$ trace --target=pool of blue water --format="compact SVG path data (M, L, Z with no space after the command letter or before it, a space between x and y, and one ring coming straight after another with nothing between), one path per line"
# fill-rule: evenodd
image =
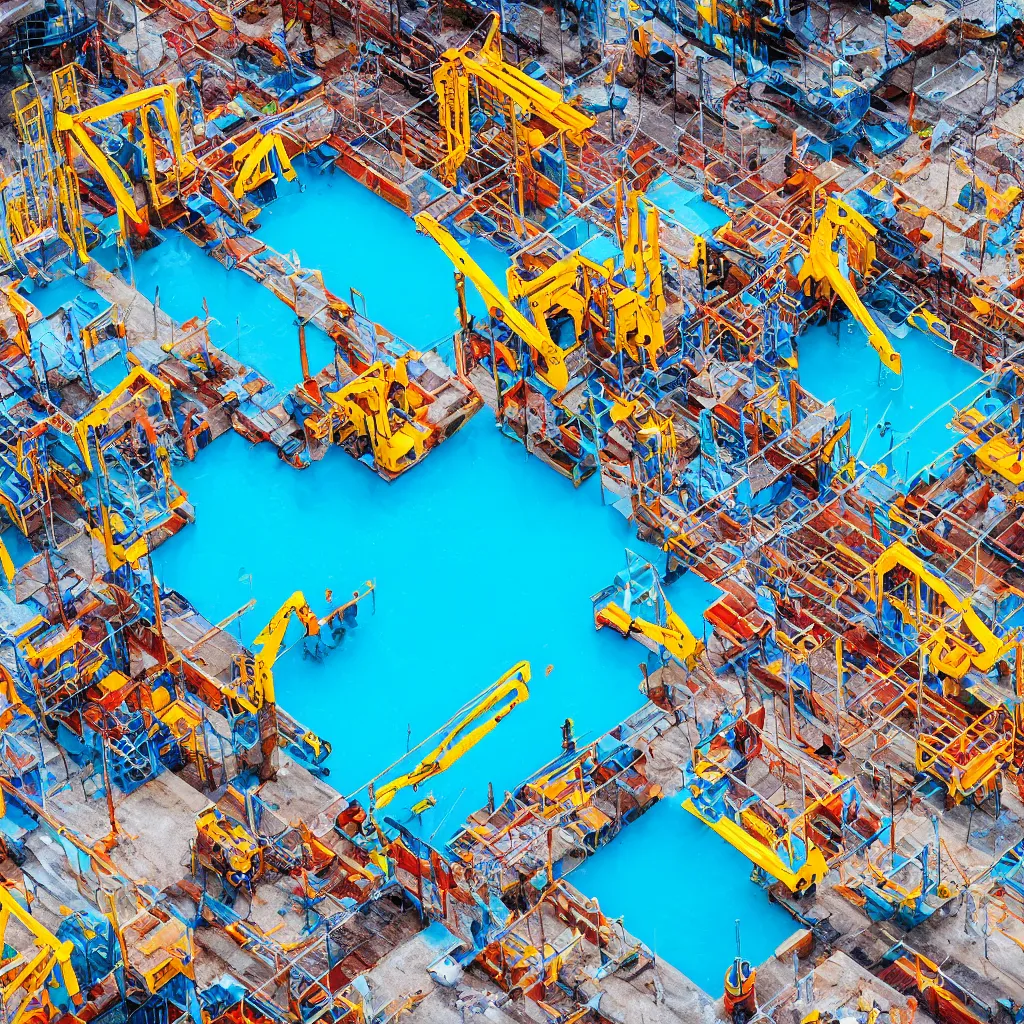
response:
M903 372L901 378L881 367L877 354L868 346L864 330L852 320L810 328L799 340L799 374L801 384L823 402L834 398L837 414L851 413L852 452L861 451L861 459L871 465L889 459L892 467L904 481L945 452L962 436L949 426L955 407L967 406L978 392L979 369L951 354L947 343L915 329L892 341L902 357Z
M228 270L182 235L172 231L159 245L145 252L134 261L134 283L140 292L179 322L208 314L215 319L210 328L210 337L215 345L246 364L254 367L284 392L301 379L298 331L294 312L259 283L240 270ZM332 358L333 348L329 338L316 328L309 327L305 334L311 370L316 372Z
M714 834L682 807L680 797L663 800L572 873L571 882L587 895L598 899L602 912L611 917L624 916L625 928L648 944L658 956L681 968L690 979L715 997L721 994L724 971L736 953L736 920L740 922L741 949L744 956L758 964L794 931L793 919L776 904L769 903L765 895L750 879L751 863L724 840Z
M387 811L438 844L486 800L489 781L499 796L559 753L562 721L572 716L580 740L597 737L640 707L643 648L593 624L591 597L624 566L627 546L657 560L660 554L639 544L629 523L603 503L596 482L578 489L499 434L486 410L415 469L390 486L337 450L301 474L283 463L268 445L252 446L230 433L175 473L197 509L197 521L160 548L154 557L159 575L215 622L254 597L258 605L233 627L249 642L289 594L300 588L322 615L328 588L337 600L368 579L376 581L375 610L365 603L357 626L323 662L303 659L298 645L280 659L276 674L278 697L293 715L334 743L331 782L350 796L413 748L519 659L532 663L531 696L451 769L425 786L438 804L417 818L408 809L426 793L403 792ZM368 314L416 345L424 345L456 328L450 265L414 233L413 223L353 182L341 176L313 180L302 197L288 195L263 216L263 236L283 252L298 249L303 264L321 269L330 288L340 294L349 282L366 296ZM161 286L162 305L177 316L196 314L197 298L205 292L224 326L240 311L241 354L283 386L298 375L290 310L241 274L226 273L189 243L164 244L141 259L135 273L144 291ZM624 888L612 909L628 914L630 928L648 942L644 921L654 921L665 894L653 881L655 848L670 887L726 891L750 872L744 861L722 857L722 842L706 828L681 837L672 818L660 810L640 824L649 847L629 854L629 873L648 882L632 886L617 848L630 831L596 856L592 868L619 863ZM679 940L665 956L684 972L705 979L712 992L730 951L708 946L696 919L679 922ZM788 925L751 885L723 904L726 930L736 918L777 921L751 938L750 958L763 959ZM669 598L695 631L703 632L702 612L717 592L697 578L687 577L670 587ZM498 278L506 258L478 250L474 255Z
M44 316L48 316L54 312L63 305L70 302L87 290L86 286L76 276L65 276L43 286L35 285L30 288L23 285L21 289Z
M682 226L694 234L707 237L729 221L728 216L715 206L705 201L700 192L682 187L667 175L665 173L653 182L646 192L647 197L659 210L662 216L668 223Z
M420 350L450 335L458 327L452 265L432 240L416 233L410 219L342 172L316 173L300 162L301 182L282 186L282 196L262 213L257 237L286 256L296 252L303 267L322 270L327 288L348 302L353 288L363 297L355 298L356 308ZM244 273L228 270L179 233L170 232L160 244L134 261L134 283L140 292L180 322L208 312L214 319L209 332L215 345L262 373L284 392L301 379L296 315L285 303L271 299L264 287ZM467 249L496 281L503 282L508 260L501 252L474 240ZM322 331L308 326L306 340L310 366L315 373L333 357L332 343ZM466 287L469 311L481 316L487 310L472 287Z
M596 738L640 706L642 648L607 630L595 632L590 598L625 565L625 548L639 546L627 521L600 502L596 484L579 490L502 436L484 413L393 486L337 450L301 474L281 461L269 445L252 448L238 435L229 434L175 474L197 508L197 522L158 550L155 561L162 580L180 589L214 622L255 596L258 606L241 621L241 636L249 642L291 592L301 589L321 614L326 613L325 589L338 599L371 578L377 585L374 614L368 601L362 608L358 627L321 663L302 658L299 645L279 661L276 686L284 707L333 742L332 783L349 795L443 724L461 706L520 659L532 662L531 698L505 719L495 733L430 786L439 805L415 824L421 833L446 839L465 815L485 803L489 780L499 795L559 753L561 723L572 716L579 737ZM703 630L702 611L715 592L697 578L687 578L672 588L672 596L695 631ZM408 792L389 807L401 821L408 805L426 795Z
M417 348L427 348L457 328L453 265L431 238L417 233L411 220L400 210L376 196L341 170L314 171L299 161L300 183L282 184L280 198L262 212L257 237L284 254L296 249L304 266L321 270L328 288L347 301L350 287L363 295L366 315ZM500 287L504 287L508 258L501 251L474 238L465 246L470 255ZM470 312L483 316L487 308L468 281L465 290Z
M20 569L36 555L27 538L16 528L12 526L4 530L0 539L6 548L15 567Z
M255 596L258 606L240 622L241 637L250 641L286 597L299 588L323 614L325 587L342 596L368 578L376 581L375 611L364 604L358 625L322 663L303 659L296 645L277 663L276 684L281 705L333 743L331 783L348 796L426 737L512 664L523 658L533 665L532 695L461 761L416 794L405 790L388 808L388 814L439 844L487 798L488 781L499 796L559 753L561 723L570 716L581 739L597 737L640 706L642 648L607 630L594 630L590 599L624 564L626 547L642 550L628 522L600 502L596 483L577 489L500 434L484 413L393 486L337 451L302 474L281 462L267 444L252 448L237 434L226 435L176 474L197 507L197 520L154 554L158 573L216 622ZM760 961L792 930L792 920L747 881L749 864L709 830L674 813L674 798L641 819L572 876L575 882L669 961L713 993L729 956L734 917L750 925L748 955ZM702 612L716 592L696 577L686 577L669 588L670 599L696 632L703 630ZM430 792L437 807L415 818L408 807Z

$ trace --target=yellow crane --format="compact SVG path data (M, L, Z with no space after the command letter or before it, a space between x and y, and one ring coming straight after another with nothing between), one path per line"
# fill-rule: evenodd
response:
M0 885L0 933L3 937L3 951L0 955L0 992L6 1024L21 1024L40 1019L57 1020L82 1001L78 982L71 963L73 948L71 942L59 940L23 907L6 885ZM32 948L18 949L13 943L18 940L7 932L13 919L29 935Z
M986 674L1017 645L1015 640L1000 640L973 609L969 598L962 598L942 579L930 571L924 561L898 540L888 548L871 568L871 595L877 608L884 595L884 575L898 566L906 570L915 582L913 607L900 601L900 607L920 629L925 625L926 611L922 606L921 583L925 585L939 596L948 608L960 617L961 622L978 644L980 651L940 620L936 619L934 633L923 640L933 671L961 681L972 668Z
M438 101L439 120L446 137L447 155L440 168L440 175L449 184L455 184L456 173L468 156L472 140L470 80L475 80L473 93L478 99L486 95L509 105L509 120L516 149L525 160L539 142L548 141L546 136L540 129L520 134L521 123L516 108L527 117L550 125L556 135L564 135L577 145L583 145L587 131L595 124L595 119L563 100L560 93L540 83L503 59L499 16L495 14L484 43L478 51L452 48L443 53L433 79Z
M507 297L456 240L434 217L424 212L414 218L419 230L433 238L461 273L472 281L491 312L525 342L533 353L538 376L558 392L566 389L570 381L566 358L579 347L586 328L597 336L604 337L612 351L625 353L631 360L656 368L666 347L662 319L665 306L657 210L645 203L639 192L630 191L626 200L627 226L623 240L624 266L618 275L612 263L601 265L576 252L544 268L531 278L510 267L507 276ZM576 341L565 350L552 338L547 322L563 310L573 319ZM532 321L519 310L528 307Z
M132 194L124 170L109 159L93 138L88 129L110 118L135 114L142 135L152 202L155 208L160 209L172 199L161 192L156 139L150 120L152 116L162 121L168 135L172 174L177 182L195 170L195 163L184 153L177 107L177 83L173 82L137 91L85 110L70 110L79 105L77 85L68 67L54 73L56 108L54 115L55 135L66 143L69 158L73 145L98 174L112 195L119 211L138 225L145 222Z
M324 393L338 410L345 424L369 442L375 465L392 474L398 474L423 457L429 432L413 419L397 415L398 411L408 414L408 357L399 357L393 367L380 361L375 362L351 382L334 392ZM394 406L390 396L394 384L400 385L403 406Z
M807 256L797 276L801 288L810 280L824 284L847 306L852 316L866 329L869 343L887 368L898 374L902 373L901 358L885 333L881 330L860 298L852 278L855 271L864 276L870 271L876 252L874 240L877 230L863 215L845 203L830 196L811 236ZM841 250L845 241L845 259Z
M501 291L449 232L433 216L421 212L414 218L418 228L433 239L461 272L472 281L487 305L492 315L500 319L516 334L524 340L534 354L538 376L558 392L568 387L569 375L565 360L566 353L552 339L545 323L537 325L530 322Z
M242 710L257 715L261 750L259 768L260 778L264 780L272 777L275 771L275 761L278 744L278 728L273 669L293 615L298 617L304 628L306 636L319 636L321 624L300 590L296 591L287 599L252 643L253 657L239 657L239 686L230 696Z
M135 366L118 385L102 398L74 424L73 435L86 468L92 473L105 474L99 430L108 424L115 413L120 411L122 398L130 402L147 389L155 391L169 419L173 420L170 386L141 366ZM113 540L113 513L101 495L98 503L101 522L99 539L103 542L108 563L112 569L127 564L133 564L148 551L148 539L145 531L126 547ZM170 453L161 445L154 444L165 481L171 481ZM168 495L168 507L172 511L184 505L187 500L186 493L180 492L174 496ZM94 464L90 441L90 431L95 438L95 452L98 464ZM152 426L144 421L143 426L155 442Z
M407 787L415 787L448 769L502 721L504 717L529 696L528 684L531 677L530 664L524 661L516 664L482 694L480 698L460 717L446 724L443 736L434 749L412 770L383 784L374 790L374 805L378 810L390 803L398 792Z

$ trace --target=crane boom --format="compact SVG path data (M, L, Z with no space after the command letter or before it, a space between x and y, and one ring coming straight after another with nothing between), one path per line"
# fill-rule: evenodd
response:
M531 323L501 291L449 232L433 217L425 212L415 216L416 225L422 232L433 238L457 268L470 279L494 315L498 316L512 331L523 339L536 356L538 375L558 392L568 387L569 377L563 350L552 340L545 327Z
M829 196L825 208L811 237L807 256L798 274L798 280L801 286L809 279L826 283L847 307L852 315L866 329L869 343L887 368L898 374L902 373L901 356L875 321L859 296L850 277L852 270L847 264L851 257L857 262L862 273L867 273L874 259L876 228L855 209ZM840 248L845 241L845 256Z
M529 697L528 685L531 675L529 662L522 661L513 666L499 680L486 690L480 700L446 730L441 741L413 770L386 783L375 790L374 801L377 809L384 808L403 788L414 787L446 770L472 748L485 736L519 703Z
M247 696L254 709L259 712L265 704L275 703L273 668L278 656L289 624L293 615L297 615L306 630L306 636L319 635L320 623L301 591L296 591L284 603L254 640L251 646L254 652L251 675L247 681Z
M256 714L259 729L260 757L258 768L261 781L272 778L276 771L276 760L279 743L279 729L273 670L292 616L297 615L305 628L306 636L317 636L320 631L320 623L301 591L296 591L284 603L252 643L253 656L250 663L245 657L239 659L240 683L244 690L231 696L244 711Z
M584 144L586 132L595 124L595 119L563 100L562 95L532 78L517 67L504 61L501 45L500 20L496 13L485 41L479 51L452 48L443 53L433 79L438 99L439 119L446 136L448 154L441 172L450 184L470 152L471 134L469 80L473 77L529 115L549 124L560 134L564 134L577 145Z

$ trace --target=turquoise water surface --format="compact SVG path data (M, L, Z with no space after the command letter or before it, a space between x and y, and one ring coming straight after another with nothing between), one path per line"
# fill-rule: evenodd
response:
M663 800L572 873L571 882L588 895L597 898L606 916L623 916L626 929L644 940L658 956L683 969L689 978L715 997L722 993L724 973L735 953L736 919L740 921L742 954L756 964L761 962L794 931L794 920L776 904L769 904L765 893L749 880L752 865L741 853L715 834L681 806L682 795Z
M424 816L419 830L429 836L449 814L437 837L446 839L464 816L486 802L488 780L499 795L559 753L561 722L573 716L579 737L597 738L640 706L642 647L608 630L595 631L590 599L625 565L625 548L640 548L628 521L600 503L597 484L579 490L499 433L485 413L391 486L337 449L302 473L283 463L269 445L252 446L232 432L174 474L197 508L197 521L156 551L160 579L183 592L214 622L255 596L259 604L242 622L242 637L249 642L293 590L302 590L322 616L327 588L338 598L371 578L377 582L375 615L368 602L361 608L359 626L321 663L303 659L298 646L278 662L277 691L284 707L333 743L332 783L349 795L443 724L462 705L521 659L533 663L532 697L504 720L494 734L431 785L439 806ZM703 629L702 610L716 592L696 577L675 585L671 594L696 632ZM396 814L426 794L406 792L391 805Z
M352 287L363 296L366 315L421 350L448 336L458 328L452 264L431 239L418 234L408 217L342 172L313 173L300 161L305 181L283 187L281 198L262 212L257 237L287 257L296 251L303 267L322 270L327 288L348 302ZM204 314L204 302L214 320L209 334L216 345L262 374L284 392L301 380L297 325L294 312L242 271L226 269L182 235L171 231L163 242L134 260L135 287L153 302L159 293L159 307L180 321ZM305 330L309 362L314 373L333 358L331 339L312 325ZM468 247L472 256L501 284L509 260L498 251L475 240ZM487 311L473 288L467 284L467 306L480 316ZM361 313L364 305L356 298Z
M70 302L87 290L86 286L75 276L66 276L42 286L34 285L30 288L22 286L21 290L41 312L44 317L50 315L63 305Z
M321 270L328 288L347 301L351 287L365 298L365 314L415 347L424 349L458 329L453 265L431 238L416 232L413 222L401 211L375 195L341 170L314 172L301 161L297 165L301 182L281 185L281 197L260 214L257 237L285 255L296 249L304 266ZM470 255L499 286L504 288L508 258L496 248L474 238L465 246ZM468 309L479 316L487 312L472 283L465 284Z
M912 328L905 337L892 339L902 358L902 378L882 368L877 354L868 345L864 329L851 320L810 328L799 339L799 374L801 385L822 401L835 400L837 414L851 413L852 449L855 455L863 444L861 459L871 465L885 459L891 451L892 468L905 480L948 450L962 435L949 427L955 407L968 405L979 390L980 369L954 356L945 342Z
M387 808L390 815L439 843L486 800L489 780L498 796L559 753L561 723L572 716L579 737L593 739L640 707L642 647L608 630L594 630L590 599L624 564L626 546L642 551L628 522L600 502L596 484L578 489L499 434L485 412L409 474L390 486L338 450L302 473L284 464L267 444L252 448L239 435L227 434L175 475L197 507L197 521L158 549L154 557L160 578L185 593L214 621L256 596L258 606L241 621L241 635L250 641L288 594L300 588L322 614L324 587L341 596L369 577L377 580L376 611L364 604L358 625L322 663L303 660L298 646L281 658L275 675L281 705L334 744L330 782L348 796L440 726L465 703L520 658L532 662L531 696L458 763L415 795L407 789ZM736 915L750 925L749 956L762 960L794 926L790 918L747 881L749 864L709 830L674 816L672 799L632 825L572 878L674 965L716 994ZM697 578L685 578L670 589L670 599L697 632L714 590ZM430 791L438 806L415 820L407 808ZM667 907L679 908L678 933L671 935Z
M293 715L332 742L331 783L349 796L419 743L518 660L532 662L531 696L453 767L418 793L399 793L387 812L439 844L486 801L488 781L499 796L559 753L561 723L572 716L579 739L594 739L640 707L643 648L607 630L595 631L590 598L624 566L626 547L661 557L638 543L630 523L602 503L596 482L578 489L499 433L486 409L417 468L389 485L337 449L303 473L284 464L269 445L252 446L231 432L175 473L196 507L197 521L157 550L154 561L163 582L183 592L214 622L255 597L258 606L233 627L250 642L288 595L301 588L319 613L326 612L325 588L343 596L370 578L376 581L375 612L364 602L358 627L322 663L302 659L300 644L280 658L275 676L280 701ZM368 314L417 346L454 331L454 292L448 260L414 233L413 223L348 178L314 179L304 196L288 195L263 216L263 236L281 251L297 249L304 265L320 267L331 290L347 297L347 282L365 294ZM750 867L707 828L682 836L671 813L657 808L593 860L595 887L606 869L622 883L609 911L627 914L627 927L650 943L665 898L657 874L683 894L698 888L728 893L722 928L730 933L736 915L751 923L750 958L764 959L793 922L746 880ZM179 316L193 314L204 292L226 331L241 336L242 356L285 387L298 375L292 315L276 298L237 272L229 274L185 241L147 252L135 272L147 294L160 282L162 306ZM660 952L685 973L706 981L714 994L731 951L680 920L678 942ZM694 631L703 632L702 612L717 592L697 578L683 578L668 593ZM438 806L414 820L408 807L430 791ZM498 277L505 257L474 253ZM645 846L617 850L638 827Z
M210 328L210 336L215 345L246 364L254 367L284 392L302 379L295 313L267 289L240 270L228 270L178 232L170 232L165 240L136 259L134 265L135 287L152 302L158 299L160 308L180 322L205 315L204 304L215 321ZM333 346L326 334L310 325L305 332L311 371L316 372L333 357Z

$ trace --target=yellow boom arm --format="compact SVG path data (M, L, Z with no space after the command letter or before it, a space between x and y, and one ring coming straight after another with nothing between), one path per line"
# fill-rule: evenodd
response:
M810 843L806 843L807 857L795 871L779 851L785 852L785 841L773 845L773 837L763 834L759 836L751 833L759 831L760 822L755 815L749 812L743 812L744 828L724 814L713 821L702 814L692 799L688 798L683 801L683 807L703 822L768 874L780 880L795 894L821 881L828 873L828 865L820 849Z
M897 566L901 566L913 576L938 594L947 606L962 617L963 624L981 647L980 653L942 626L929 642L929 654L933 669L961 680L973 666L985 674L1014 646L1013 642L1005 643L996 637L971 606L969 599L961 599L945 581L930 572L925 563L901 543L897 541L883 553L872 569L874 599L877 605L883 596L883 579L885 574Z
M139 113L149 171L155 191L156 186L157 166L155 142L147 118L149 109L161 103L163 116L170 142L172 159L180 177L194 168L182 149L180 124L177 112L177 91L174 82L126 94L116 99L77 113L60 110L55 111L54 120L55 130L68 136L100 176L118 205L128 217L139 224L143 219L131 194L124 184L122 171L113 164L91 138L85 127L125 113Z
M253 645L252 676L245 680L247 685L246 700L240 701L247 711L259 711L265 703L275 703L273 668L279 654L289 624L293 614L297 615L305 628L307 636L316 636L320 630L319 621L300 590L290 596L254 640Z
M81 1003L79 985L71 963L73 948L70 942L61 942L21 905L8 888L0 884L0 932L4 939L4 951L0 963L0 991L8 1024L17 1024L37 1019L57 1020L70 1008L54 1003L52 992L62 988L75 1003ZM12 916L29 933L34 950L18 950L10 946L15 937L6 935Z
M628 197L627 235L623 249L626 266L634 273L633 287L639 292L645 285L649 290L651 311L660 315L665 309L659 233L659 219L657 210L645 200L639 190L630 190Z
M450 49L443 53L433 79L438 98L439 120L446 135L448 154L441 173L452 184L455 173L468 156L471 140L469 80L474 77L528 115L546 123L578 145L584 144L586 131L595 124L595 119L563 101L560 93L538 82L513 65L504 61L502 52L499 19L496 13L485 42L479 51Z
M625 636L639 634L667 651L681 664L692 671L706 648L704 643L695 637L681 617L666 603L666 622L664 627L641 617L633 617L619 604L613 601L601 608L595 617L598 627L606 623L614 627Z
M77 421L74 428L74 436L85 464L90 471L94 470L88 444L88 431L90 427L100 427L109 422L112 412L118 401L123 395L128 394L132 397L145 387L152 387L169 410L171 399L171 390L168 384L155 376L141 366L136 366L114 388Z
M111 162L95 143L82 125L62 113L58 112L55 116L58 130L63 130L69 134L86 160L98 173L120 209L135 223L143 223L143 218L132 195L123 181L124 171Z
M531 675L529 663L524 661L515 665L484 693L479 702L449 728L436 748L410 772L391 780L375 790L375 804L377 809L385 807L399 791L410 786L414 787L446 770L472 748L498 724L515 706L529 697L528 685Z
M442 225L429 214L421 213L414 218L418 228L435 240L449 258L472 282L492 312L496 312L508 327L523 339L535 354L538 375L558 392L568 387L569 378L564 352L551 338L545 328L528 321Z
M270 180L274 175L269 159L272 153L276 153L281 169L282 175L286 181L294 181L296 175L281 137L277 132L271 132L265 135L258 134L235 150L232 155L233 163L238 172L233 188L233 194L236 199L240 199L249 192Z
M808 253L797 279L802 287L808 279L826 283L848 308L851 314L866 329L869 343L887 368L898 374L902 372L901 356L893 347L887 336L878 326L861 300L851 279L840 267L840 258L836 247L841 237L846 239L849 259L859 262L861 273L866 273L874 260L876 228L856 210L844 203L830 197L811 238Z

